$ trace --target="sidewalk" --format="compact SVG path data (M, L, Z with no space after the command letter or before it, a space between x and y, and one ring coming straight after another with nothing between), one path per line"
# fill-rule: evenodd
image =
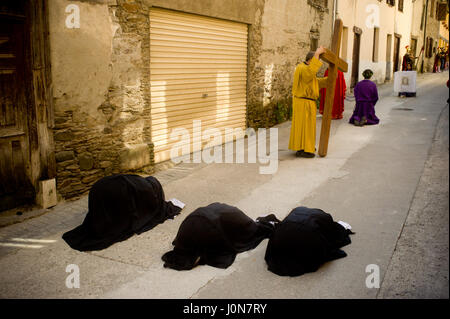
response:
M181 215L139 236L135 236L100 252L82 253L70 249L60 237L63 233L77 226L83 221L87 208L87 196L55 206L43 215L0 229L0 297L7 298L260 298L375 298L379 292L365 288L365 265L372 263L379 264L385 279L399 237L416 193L416 189L428 157L436 126L447 97L441 102L441 97L448 93L447 89L436 86L449 74L427 74L419 76L418 98L400 99L392 92L392 84L382 85L379 90L380 100L376 108L382 123L377 126L360 128L347 124L354 104L347 101L343 121L333 121L328 156L324 158L298 159L287 148L290 122L279 125L279 169L275 175L258 175L258 164L181 164L153 175L162 183L167 198L176 197L187 204ZM335 219L350 222L356 231L352 244L345 249L349 256L336 263L327 264L317 272L296 278L281 278L267 271L263 258L266 242L261 243L254 251L239 254L234 264L226 270L200 266L190 272L180 272L164 269L160 257L168 250L182 220L194 209L215 201L224 202L238 207L253 218L273 212L281 219L295 206L302 205L321 208L332 214ZM64 285L67 274L65 270L68 264L80 265L82 284L81 289L69 289ZM317 123L319 133L321 121L319 117ZM396 281L386 279L383 284Z

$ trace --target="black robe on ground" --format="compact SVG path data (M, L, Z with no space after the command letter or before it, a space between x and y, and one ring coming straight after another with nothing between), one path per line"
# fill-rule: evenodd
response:
M178 270L188 270L194 268L197 264L204 265L204 264L219 268L227 268L233 263L237 254L238 253L254 249L261 241L270 236L274 228L270 223L256 222L241 211L235 207L220 203L213 203L205 207L198 208L185 218L180 227L173 243L174 249L166 253L161 257L164 262L164 267L171 268ZM270 219L270 215L266 218Z
M313 209L305 207L299 207L292 210L288 216L280 223L277 224L267 246L265 257L268 267L270 271L281 276L298 276L308 272L314 272L325 262L340 258L347 256L345 252L339 249L340 248L351 243L349 235L353 233L346 229L338 223L333 221L332 216L319 209Z
M125 174L103 177L93 185L89 193L88 202L89 210L82 224L74 229L65 233L62 237L71 248L81 251L87 251L100 250L108 247L114 243L125 240L135 234L139 234L149 230L168 219L178 215L181 209L170 202L166 202L162 186L157 179L151 176L145 178L137 175Z

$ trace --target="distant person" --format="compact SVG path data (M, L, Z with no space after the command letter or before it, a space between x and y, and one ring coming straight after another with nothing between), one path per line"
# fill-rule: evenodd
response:
M403 58L402 65L402 71L413 71L416 57L413 56L411 49L407 45L406 48L406 52ZM399 92L398 95L400 97L410 97L415 96L415 93L409 92Z
M445 69L446 71L449 70L449 46L447 45L445 52Z
M327 82L327 78L323 78L317 79L316 74L323 63L319 59L320 55L326 51L323 47L319 47L315 52L311 51L307 55L304 63L297 65L294 75L292 91L293 97L293 112L289 143L289 149L295 151L297 157L311 158L315 157L316 129L316 116L317 108L316 101L319 96L319 89L326 86Z
M404 56L403 55L402 67L402 71L412 71L413 69L414 62L414 58L412 55L412 53L408 46L406 46L406 52Z
M440 52L438 49L437 52L435 54L434 64L433 67L433 73L439 73L441 72L440 67L440 60L441 62L440 56Z
M334 100L333 104L332 113L332 119L342 119L344 110L344 102L346 95L346 84L344 76L342 71L338 70L338 75L336 81ZM320 106L319 111L321 115L324 111L325 100L326 94L326 88L322 88L320 91ZM328 77L328 68L323 76Z
M446 48L441 48L440 51L441 52L440 55L440 69L442 73L445 70L446 58L447 53L445 49Z
M448 98L447 101L448 105L450 102L450 98ZM449 79L447 82L447 86L449 89Z
M369 69L366 69L363 73L364 80L357 83L354 89L354 94L356 102L355 108L352 116L348 122L357 126L370 125L374 125L379 123L379 118L375 114L375 105L378 100L378 93L376 84L369 79L373 76L373 72Z

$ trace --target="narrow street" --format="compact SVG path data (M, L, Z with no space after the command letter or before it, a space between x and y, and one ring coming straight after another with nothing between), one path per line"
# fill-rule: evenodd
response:
M167 199L176 197L187 205L175 220L169 220L149 231L100 251L83 253L71 249L61 238L63 233L76 227L83 221L88 205L87 196L60 204L21 222L0 228L0 298L216 298L220 299L261 298L299 299L308 298L449 298L449 228L449 115L447 79L448 73L418 75L417 97L401 99L392 91L392 82L379 87L380 99L376 106L376 113L380 120L380 125L359 127L348 124L355 103L347 99L343 120L333 121L327 157L310 159L296 158L288 148L290 121L278 125L279 151L278 171L272 175L259 175L259 164L182 164L154 174L162 183ZM253 219L273 212L281 220L296 206L316 207L331 214L336 221L341 220L350 224L355 233L351 245L342 248L349 256L323 265L317 272L297 277L280 277L268 271L264 256L267 239L255 249L238 255L235 262L226 270L201 265L190 271L177 271L163 268L162 255L168 251L182 221L192 210L213 202L222 202L238 207ZM66 288L66 266L76 264L80 270L80 288ZM380 271L380 288L367 288L367 265L377 265ZM318 116L317 133L322 122Z

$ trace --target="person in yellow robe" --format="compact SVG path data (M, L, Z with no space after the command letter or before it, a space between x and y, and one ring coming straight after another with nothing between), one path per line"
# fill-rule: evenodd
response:
M316 51L312 51L307 54L305 62L298 65L295 70L292 89L293 99L293 109L292 122L290 134L289 145L289 150L297 151L296 156L300 157L311 158L315 157L316 129L316 113L317 109L316 102L319 96L319 89L327 86L327 77L317 79L316 74L322 65L322 63L319 59L320 55L326 51L323 47L319 47Z

